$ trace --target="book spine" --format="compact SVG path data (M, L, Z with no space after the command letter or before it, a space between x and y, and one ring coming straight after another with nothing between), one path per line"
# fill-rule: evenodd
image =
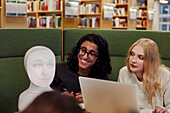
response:
M58 16L58 27L61 27L61 16Z
M60 10L60 0L58 0L57 3L57 10Z

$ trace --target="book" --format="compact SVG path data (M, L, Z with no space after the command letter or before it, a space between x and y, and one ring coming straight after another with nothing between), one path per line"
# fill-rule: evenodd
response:
M57 3L57 10L60 10L60 1L62 0L58 0Z

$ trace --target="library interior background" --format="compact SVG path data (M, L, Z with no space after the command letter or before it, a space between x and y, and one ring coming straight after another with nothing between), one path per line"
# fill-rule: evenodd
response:
M170 0L1 0L0 5L0 28L61 28L62 30L66 28L72 28L101 29L120 29L139 30L143 30L166 31L170 31Z

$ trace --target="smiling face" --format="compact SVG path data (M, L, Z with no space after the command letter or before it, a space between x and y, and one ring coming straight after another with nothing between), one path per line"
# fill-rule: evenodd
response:
M83 72L80 71L84 71L89 72L94 64L96 62L98 53L98 49L97 45L89 41L84 41L81 46L80 49L80 51L78 55L79 70L78 72L79 74ZM82 53L81 55L81 52L85 52L84 56ZM89 57L92 56L91 58L91 60ZM94 56L94 59L92 59L93 58Z
M27 63L27 70L26 68L30 81L31 79L31 82L40 87L46 87L50 85L54 77L55 71L55 57L53 53L49 50L40 50L36 51L32 53L28 56Z
M143 75L144 69L144 52L143 48L139 45L135 45L137 46L133 46L135 47L131 50L129 58L129 65L131 72L135 73L135 74L140 76Z

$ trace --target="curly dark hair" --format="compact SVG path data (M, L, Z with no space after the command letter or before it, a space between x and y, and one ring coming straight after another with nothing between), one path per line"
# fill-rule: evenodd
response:
M67 62L69 66L70 70L71 70L76 73L77 73L79 68L78 65L78 55L79 49L81 46L83 42L88 41L89 41L97 45L98 46L98 50L99 54L97 59L90 72L89 77L95 78L104 79L106 78L108 74L110 74L112 69L111 67L109 53L108 48L108 44L106 40L99 35L97 34L88 34L84 36L83 36L74 47L68 57Z

